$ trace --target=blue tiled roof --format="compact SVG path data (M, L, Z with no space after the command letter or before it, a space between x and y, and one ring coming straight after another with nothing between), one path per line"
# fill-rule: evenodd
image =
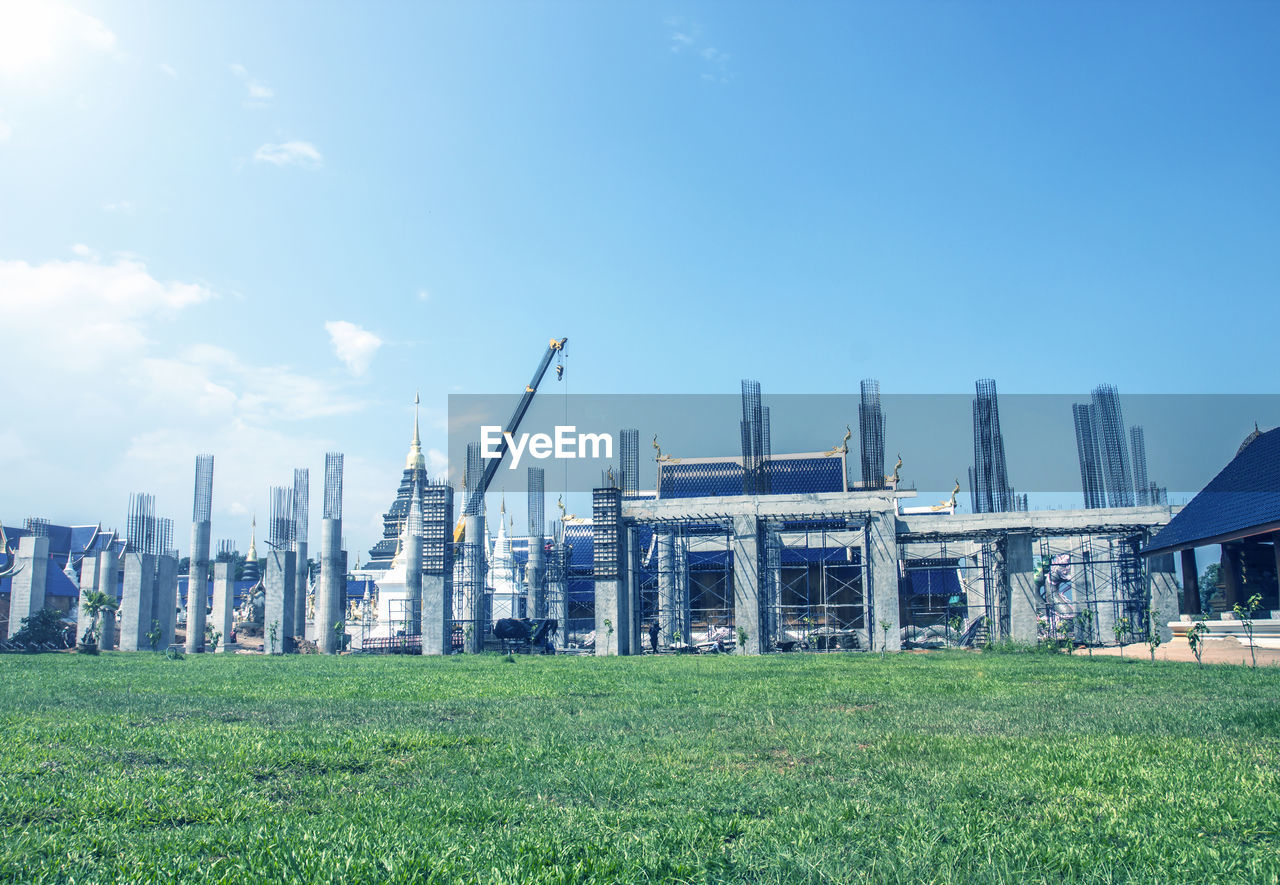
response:
M660 462L658 498L662 499L696 497L736 496L744 494L744 472L740 458L667 460ZM821 453L807 456L780 456L766 463L766 473L770 494L791 494L845 491L843 457L838 453Z
M1144 553L1173 550L1213 543L1212 539L1240 535L1253 528L1280 522L1280 427L1258 435L1245 445L1217 476L1178 513L1152 540Z

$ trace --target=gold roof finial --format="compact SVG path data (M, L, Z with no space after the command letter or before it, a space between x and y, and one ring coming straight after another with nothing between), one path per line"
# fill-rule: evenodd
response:
M406 460L406 470L412 470L425 469L425 459L422 452L420 440L418 410L420 401L418 392L416 390L414 402L415 407L413 436Z

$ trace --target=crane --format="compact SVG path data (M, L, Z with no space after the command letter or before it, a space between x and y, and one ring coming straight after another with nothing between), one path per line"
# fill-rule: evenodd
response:
M461 542L465 534L465 513L471 509L467 504L482 502L486 492L508 450L507 436L514 437L551 362L563 351L568 337L559 339L550 339L547 349L531 380L525 387L520 400L504 428L504 434L499 444L497 457L490 459L476 488L468 488L465 493L464 514L459 520L455 528L454 537L455 543ZM557 366L557 380L563 377L563 366Z

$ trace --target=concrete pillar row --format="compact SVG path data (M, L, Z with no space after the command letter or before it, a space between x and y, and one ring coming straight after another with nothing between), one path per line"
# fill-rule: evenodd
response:
M187 632L185 648L188 653L200 652L205 650L207 588L209 573L209 562L211 538L211 527L208 521L193 523L188 581L187 606Z
M118 593L119 562L115 550L109 548L98 555L98 590L119 603ZM117 610L103 610L100 616L99 649L103 651L112 650L116 647L116 632Z
M30 535L20 538L16 560L19 570L10 580L10 606L7 637L11 637L22 629L22 620L32 616L45 607L46 583L49 560L49 538Z
M342 651L345 628L345 618L342 609L342 591L345 578L345 564L341 549L341 518L324 518L321 527L321 570L317 589L316 612L316 634L318 651L327 654L336 654Z
M213 602L211 620L213 630L220 634L213 648L205 650L224 653L230 651L231 637L234 627L233 614L235 589L233 563L227 562L216 562L213 567Z

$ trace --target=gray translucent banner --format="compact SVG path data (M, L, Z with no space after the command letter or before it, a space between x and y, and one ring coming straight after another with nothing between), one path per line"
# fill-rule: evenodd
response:
M621 429L639 430L639 490L655 490L657 483L655 437L663 455L681 459L742 457L743 400L737 395L626 395L536 396L512 439L522 454L508 453L502 460L488 491L526 491L527 467L544 468L547 493L591 491L619 471ZM1134 425L1144 428L1148 478L1177 502L1200 490L1228 463L1256 424L1264 431L1280 423L1280 395L1121 395L1119 399L1126 448ZM884 424L885 473L891 473L899 454L903 462L900 488L917 488L922 496L948 493L959 480L961 505L969 502L969 469L975 464L973 396L963 395L885 394L881 399ZM1041 506L1076 506L1083 486L1072 405L1090 403L1089 395L1012 395L998 397L999 422L1004 444L1008 482L1017 494L1045 497ZM849 427L847 475L851 483L861 480L859 395L765 395L761 401L770 413L770 455L828 451L842 445ZM499 432L506 429L520 397L504 395L450 395L449 400L449 479L457 485L465 469L467 443L481 442L483 428L489 426L490 452L496 451ZM1248 479L1238 491L1276 492ZM554 450L555 434L574 443ZM600 436L612 440L607 454ZM580 446L579 435L592 435ZM536 435L547 436L540 447Z

